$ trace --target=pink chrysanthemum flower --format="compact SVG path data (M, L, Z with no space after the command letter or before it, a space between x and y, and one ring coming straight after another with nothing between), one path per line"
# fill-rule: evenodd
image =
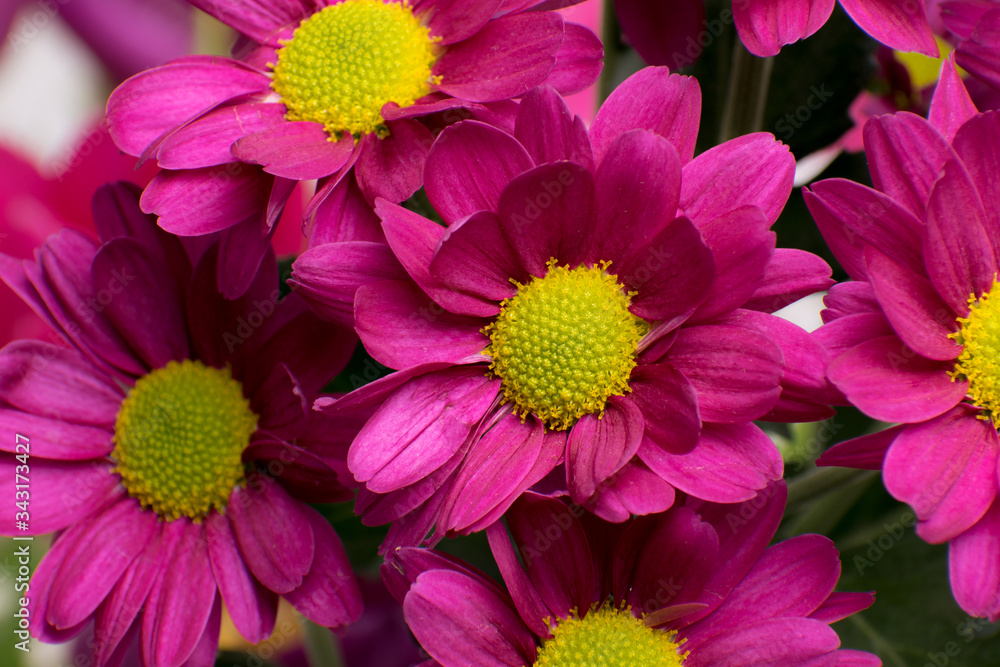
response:
M433 550L399 549L383 567L383 577L402 605L409 626L420 643L440 667L556 667L597 664L609 667L694 667L882 665L876 655L838 648L841 642L829 625L872 605L873 594L833 592L842 570L837 550L828 538L808 534L768 547L780 520L787 491L780 480L754 499L735 506L690 500L662 514L641 517L626 525L609 524L557 500L527 492L507 512L507 529L498 521L486 531L507 590L471 566Z
M513 136L478 121L464 121L443 131L428 158L424 188L447 228L387 201L376 203L389 244L326 244L301 255L293 269L298 292L328 317L343 317L344 285L357 275L369 277L353 298L355 325L369 354L396 373L362 388L340 401L318 403L333 415L380 405L351 447L348 466L365 487L357 507L374 523L406 517L393 526L390 543L418 543L436 521L439 531L478 531L493 522L522 491L543 480L611 521L665 509L672 504L675 488L712 501L740 502L782 475L782 461L771 441L752 421L761 418L800 421L832 415L809 396L824 389L825 353L803 330L768 313L830 283L826 263L802 251L775 250L771 227L790 192L794 161L786 148L765 132L738 138L693 158L701 95L695 80L650 67L625 81L601 108L589 133L552 89L535 90L521 102ZM386 260L390 248L402 265Z
M1000 114L976 112L951 62L947 60L927 120L905 112L873 118L865 127L864 140L875 189L839 179L818 182L805 197L822 234L853 281L834 285L826 299L825 322L816 334L833 358L827 375L852 403L873 418L899 424L881 432L840 444L821 457L820 464L883 469L885 484L892 496L913 506L918 518L917 533L930 543L950 542L951 589L962 607L972 615L1000 618L1000 573L995 566L1000 527L997 472L1000 374L995 363L1000 348L997 276L1000 247L1000 191L996 177L1000 133Z
M509 114L509 109L489 107L519 97L533 87L547 82L565 94L582 90L599 76L603 52L599 41L589 29L567 22L544 6L576 4L536 0L321 0L270 0L266 2L195 0L194 4L242 33L238 59L191 56L134 76L112 93L107 108L114 141L127 153L154 158L164 170L148 187L141 198L144 210L158 214L162 228L179 235L202 235L228 228L235 238L223 246L221 286L226 295L239 295L264 251L276 217L296 180L323 179L310 209L325 238L354 238L364 230L341 230L341 217L379 197L399 203L421 187L424 160L434 137L430 128L476 114Z
M271 634L280 595L316 622L333 626L351 622L361 613L359 591L339 539L323 517L305 503L350 499L351 491L337 482L347 441L343 428L308 410L308 403L348 359L355 339L349 331L320 322L295 296L279 300L276 264L269 256L242 300L226 301L214 290L217 248L202 252L157 229L153 220L138 209L138 189L117 185L97 192L94 214L102 244L70 229L48 239L31 262L0 256L0 274L69 344L69 348L23 339L0 350L0 421L4 430L0 467L12 481L16 472L30 480L22 515L6 514L2 535L58 534L30 582L31 632L45 641L64 641L95 623L95 664L114 664L138 635L145 665L213 665L223 602L240 633L256 643Z
M715 39L729 23L734 22L742 42L751 53L761 57L776 55L783 46L811 36L830 19L837 0L733 0L731 12L727 9L719 16L706 19L702 0L684 0L678 10L681 20L675 20L673 11L666 11L662 0L614 0L623 29L638 52L652 64L668 65L674 68L683 67L697 59L708 40ZM861 29L880 42L895 49L937 56L939 52L927 15L924 0L839 0L841 6Z

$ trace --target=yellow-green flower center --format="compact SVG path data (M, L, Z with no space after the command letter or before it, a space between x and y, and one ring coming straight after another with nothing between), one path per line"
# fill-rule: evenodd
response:
M371 132L385 133L381 108L390 101L404 108L430 92L429 84L441 82L430 73L436 58L434 39L414 15L408 3L385 0L346 0L338 4L328 6L303 21L277 53L277 63L273 65L272 87L281 97L288 110L286 118L291 121L310 121L323 123L332 140L339 140L345 130L357 138Z
M517 294L501 303L501 311L496 320L483 330L491 342L484 352L492 357L491 370L501 379L504 397L522 417L532 412L553 430L567 430L587 413L602 415L608 397L629 392L628 379L634 366L638 342L648 330L648 324L628 311L632 293L624 292L615 275L606 273L607 261L594 266L561 267L551 258L547 274L524 285L515 282Z
M969 297L969 317L958 318L961 329L949 336L964 346L951 374L953 379L967 379L969 383L968 397L974 405L984 409L987 413L984 417L992 417L995 423L1000 414L1000 292L995 278L990 290L977 298L974 294Z
M589 612L581 618L573 617L559 620L559 625L552 630L553 638L543 641L533 667L681 667L688 653L679 653L680 644L674 642L674 634L648 627L627 609L621 610L605 605L599 610Z
M244 481L244 468L241 457L257 424L257 418L243 394L241 383L232 378L229 370L209 367L197 361L185 360L179 363L174 360L139 379L121 405L115 425L113 458L128 494L166 520L173 520L183 516L199 521L212 509L223 510L234 487Z

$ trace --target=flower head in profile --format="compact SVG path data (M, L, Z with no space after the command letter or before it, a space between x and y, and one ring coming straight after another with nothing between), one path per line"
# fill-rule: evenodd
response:
M59 533L30 582L31 633L46 641L64 641L94 623L96 665L114 663L138 635L145 665L213 664L223 602L239 632L255 643L272 632L280 595L317 623L333 626L348 623L360 614L359 592L339 539L324 518L305 503L345 500L352 495L342 484L347 433L307 409L309 403L348 360L356 340L349 331L320 322L295 295L279 298L276 262L269 256L242 300L225 301L214 288L218 248L186 244L158 229L138 208L138 190L119 184L98 191L93 208L101 243L70 229L50 237L30 262L0 256L0 275L69 345L20 339L0 350L0 419L10 436L0 452L0 467L12 477L30 454L30 511L20 526L9 516L1 531L7 535Z
M352 315L368 353L395 373L320 408L334 415L379 406L350 448L349 467L366 488L357 505L370 522L406 519L393 525L390 541L419 541L435 522L439 532L480 530L494 521L523 490L541 482L613 521L668 508L677 488L707 500L744 501L782 474L782 461L771 441L751 420L762 418L801 421L830 415L809 394L823 389L824 352L804 331L768 313L829 283L829 267L808 252L775 250L771 226L789 194L794 160L769 133L741 137L693 158L701 95L694 80L651 67L628 79L606 102L588 133L552 89L539 89L522 100L512 135L474 120L444 130L428 157L425 190L446 228L385 200L376 203L390 247L361 243L320 246L299 257L292 276L300 294L328 316ZM343 276L376 276L353 294L353 312L343 313Z
M630 42L648 63L679 69L697 60L703 50L734 22L741 41L752 54L763 57L777 55L782 47L814 35L829 19L838 0L735 0L717 16L706 17L703 0L685 0L668 6L659 0L614 0L621 25ZM900 51L913 51L936 57L939 52L923 0L900 2L889 0L839 0L841 6L858 26L877 41Z
M872 605L873 594L833 592L841 573L837 550L827 537L802 535L769 547L784 507L786 489L780 480L752 500L738 505L718 505L690 499L664 513L637 518L627 524L609 524L559 500L528 493L514 503L503 522L486 529L505 589L471 566L433 550L398 549L383 567L383 578L403 605L407 622L420 643L441 667L459 667L471 664L495 667L559 667L581 665L676 667L775 665L882 665L875 655L840 648L839 636L828 625Z
M511 102L533 87L547 82L566 94L584 89L595 80L601 69L602 47L590 30L564 21L556 11L535 11L541 0L506 2L499 0L326 0L316 3L299 0L271 0L267 2L200 0L193 3L243 34L236 58L194 57L181 59L136 75L117 89L107 103L112 136L124 152L155 159L164 170L146 189L142 201L144 210L158 214L162 228L179 235L202 235L226 229L238 238L223 248L223 292L238 296L254 265L246 256L262 256L276 217L297 180L323 179L309 212L316 214L313 233L328 238L378 235L378 228L344 231L342 216L381 197L398 203L422 186L422 169L436 127L466 117L480 116L501 121L510 115Z
M947 61L927 119L903 112L873 118L865 127L864 138L874 189L837 178L816 183L806 195L807 204L831 249L853 280L833 286L826 298L825 325L815 333L831 353L828 377L849 401L871 417L897 425L878 433L840 444L821 456L820 464L882 469L888 492L916 509L918 535L932 543L950 542L951 588L962 607L972 615L1000 618L1000 575L994 574L995 540L1000 538L1000 507L997 477L1000 380L996 362L1000 341L1000 290L996 287L1000 253L1000 194L996 179L997 147L1000 143L1000 117L995 112L977 113L951 61Z

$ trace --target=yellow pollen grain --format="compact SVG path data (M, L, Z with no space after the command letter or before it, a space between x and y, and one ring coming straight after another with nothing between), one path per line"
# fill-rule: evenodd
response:
M543 641L533 667L634 667L640 665L644 667L682 667L689 653L679 653L682 642L676 642L674 633L648 627L626 607L621 610L605 605L596 611L592 610L579 619L574 615L567 619L560 619L559 624L552 629L553 638Z
M949 336L964 347L956 361L954 369L949 373L953 380L969 380L968 399L986 412L981 417L985 419L1000 417L1000 293L996 276L990 290L977 298L973 293L969 298L969 316L957 319L961 329Z
M185 516L200 522L212 509L220 511L225 508L232 490L245 481L242 454L256 428L258 419L243 394L241 383L233 379L229 370L209 367L198 361L186 360L180 362L173 361L139 379L123 402L116 419L112 457L127 493L168 521Z
M272 64L273 72L272 88L280 95L287 108L286 120L322 122L331 140L339 140L344 132L350 132L356 139L373 132L383 137L387 133L381 113L382 106L391 101L405 108L430 92L430 85L440 83L440 77L434 77L430 71L437 57L436 38L431 38L427 27L422 25L407 2L375 0L346 0L338 4L328 6L304 20L277 53L277 63Z
M555 259L549 259L547 274L524 285L515 282L517 294L501 303L501 311L496 320L483 329L491 342L483 352L493 358L489 369L502 380L504 400L512 403L522 418L533 413L553 430L567 430L586 414L602 415L608 398L631 391L628 384L639 340L649 331L648 323L629 312L630 299L635 293L626 293L617 281L617 276L606 272L608 262L573 268L558 266Z

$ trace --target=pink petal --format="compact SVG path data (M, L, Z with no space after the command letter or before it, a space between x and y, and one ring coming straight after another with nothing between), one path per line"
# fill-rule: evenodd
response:
M961 401L968 389L968 381L953 381L948 374L953 364L929 360L913 352L897 336L885 336L871 339L853 348L834 360L828 370L828 377L847 397L850 401L869 416L889 422L915 423L938 416Z
M595 600L595 571L585 532L579 520L584 511L577 506L569 506L558 500L531 494L522 496L506 515L508 528L523 560L523 566L533 586L550 612L561 618L567 617L572 609L588 609Z
M807 659L826 654L837 649L840 645L839 637L828 625L817 620L802 618L775 618L766 620L745 622L738 627L716 635L701 644L687 646L693 652L685 662L685 667L711 667L728 664L789 665L803 664Z
M157 529L157 517L153 512L141 510L137 501L131 498L124 497L86 524L76 524L87 529L65 533L63 539L67 539L67 552L50 592L50 602L46 616L47 621L58 628L69 628L84 622L105 598L136 556L141 553Z
M633 456L639 448L643 432L643 414L633 401L617 396L611 396L602 415L585 414L570 430L567 443L566 454L567 475L571 494L576 502L584 503L596 492L599 485L620 470Z
M857 592L834 592L808 617L830 624L840 620L871 607L875 600L875 593Z
M143 211L158 214L160 226L168 232L182 236L201 235L223 230L251 217L258 217L267 201L274 178L255 167L234 163L204 169L159 172L145 189L141 201Z
M641 70L627 79L612 92L602 105L595 118L590 131L596 161L600 163L612 142L619 136L630 130L645 129L665 137L673 144L682 164L689 162L693 156L701 112L701 94L699 85L693 77L674 75L665 67L650 67Z
M301 586L285 594L285 598L302 614L315 623L327 627L343 626L358 620L362 610L361 592L341 541L329 523L314 509L306 507L303 512L309 521L316 544L314 561Z
M637 366L633 371L629 384L632 391L631 398L641 410L644 418L644 435L657 446L669 452L681 453L689 451L696 445L701 427L697 397L694 388L684 375L668 364L659 363Z
M471 448L456 473L453 488L445 508L449 530L467 531L474 525L488 525L487 516L498 518L525 489L549 472L563 454L563 447L554 452L547 445L541 422L534 418L523 420L510 411L488 430ZM539 467L550 469L542 471Z
M364 137L355 169L358 185L368 201L373 203L376 197L381 197L393 202L400 202L408 198L422 186L425 161L434 138L426 126L413 119L402 119L387 123L390 134L383 139L372 133Z
M616 0L615 7L618 20L629 43L649 65L671 67L675 72L696 61L703 50L694 40L706 27L706 11L703 3L683 3L673 6L654 0ZM718 19L713 19L711 27L721 32L723 23Z
M573 116L562 97L550 87L546 86L530 90L521 100L515 126L514 136L528 152L537 165L564 160L576 163L592 170L594 164L593 153L584 122L579 117Z
M751 499L771 482L781 478L783 467L782 459L774 444L760 428L752 423L742 424L705 424L696 447L688 453L677 455L645 443L639 450L638 455L655 473L678 489L698 498L721 503L733 503Z
M205 520L208 542L208 555L219 591L235 626L242 636L252 643L257 643L270 636L276 620L278 597L256 580L250 572L240 553L229 523L225 515L214 512Z
M761 208L769 225L775 222L791 192L794 173L794 159L788 148L768 133L755 133L736 138L706 151L684 166L680 204L686 215L698 224L745 205Z
M680 193L681 165L674 146L661 136L645 130L633 130L620 135L610 143L595 176L598 211L593 253L601 259L616 263L632 249L649 244L676 216ZM648 174L648 178L636 179L635 173Z
M234 162L234 157L231 148L234 143L244 137L284 123L284 116L287 110L283 104L274 103L253 102L224 107L212 111L171 133L161 142L154 153L159 167L167 169L201 168Z
M928 120L947 141L951 142L954 138L958 129L966 122L975 117L978 111L958 73L953 58L946 58L942 64L941 71L928 114ZM956 145L956 152L962 153Z
M615 598L630 604L635 611L648 614L673 603L689 602L698 595L717 564L719 537L713 526L703 520L697 513L686 507L677 507L662 515L641 518L632 523L619 538L614 550L614 564Z
M112 440L113 432L106 426L101 427L79 426L68 423L58 418L51 419L37 416L17 410L0 408L0 427L10 434L30 434L30 455L42 458L67 461L80 461L103 457L109 454L113 448ZM18 453L16 436L12 435L7 442L0 445L0 451Z
M956 159L945 164L943 173L932 191L928 206L927 240L924 249L928 275L938 292L955 313L963 314L967 312L970 294L978 297L990 289L997 271L997 261L986 228L988 224L983 204L960 161Z
M237 4L229 0L191 0L191 4L213 16L237 31L259 43L273 43L274 34L285 28L297 26L301 20L308 17L307 5L297 0L242 0Z
M756 621L774 618L790 618L806 616L816 610L830 595L839 578L841 568L837 549L828 538L818 535L800 535L768 548L739 584L733 590L727 598L712 614L710 623L702 623L683 632L692 646L698 646L713 636L727 634L724 629L741 626L749 615Z
M932 57L938 57L939 51L923 5L893 0L840 0L842 6L851 18L866 32L880 42L900 51L914 51Z
M648 321L665 320L683 321L707 296L714 281L716 268L712 253L691 221L680 216L667 224L645 245L634 244L615 268L619 276L619 280L625 287L638 292L631 300L630 312Z
M503 0L487 0L471 3L460 0L417 0L413 5L415 12L420 18L422 23L428 27L431 36L440 38L440 45L445 46L467 39L480 30L497 12Z
M499 380L488 380L483 373L483 368L478 366L460 367L418 377L396 390L375 413L355 439L348 456L348 464L358 481L364 482L372 492L385 493L413 484L448 460L461 445L495 399L499 386Z
M499 597L496 592L462 573L442 569L421 573L406 596L403 607L407 623L422 647L444 665L475 665L483 667L508 667L533 663L536 653L533 635L525 626L509 601Z
M949 573L953 595L958 603L970 616L996 618L1000 609L998 598L1000 594L1000 562L994 557L1000 548L1000 503L994 501L988 510L974 526L952 539L949 546Z
M246 488L238 487L232 492L227 510L228 517L242 557L254 577L270 590L279 593L287 593L301 585L312 564L314 556L314 539L306 511L281 486L265 475L255 474L249 480Z
M430 274L448 287L485 301L498 302L517 294L511 279L525 285L531 278L524 269L516 252L503 233L501 219L490 211L481 211L449 227L443 236L429 267ZM500 313L498 304L495 315Z
M245 162L262 165L265 172L293 180L307 180L320 178L333 174L345 165L354 150L354 139L346 133L338 140L333 140L320 123L297 121L272 125L254 134L248 134L232 145L232 156Z
M106 316L150 368L160 368L169 361L187 358L190 353L181 298L175 282L163 277L163 264L153 252L137 240L119 237L103 245L93 260L92 275L95 290L100 295L102 290L106 290L113 296L104 311Z
M806 203L824 238L847 273L857 281L869 277L863 255L864 247L873 247L917 274L923 274L923 261L922 254L924 226L917 218L891 198L873 189L842 179L828 179L815 184L803 193Z
M741 40L748 50L755 55L762 57L777 55L783 45L789 44L810 36L826 23L832 13L836 1L832 0L747 0L733 5L733 16Z
M161 665L181 664L194 652L211 617L217 596L217 590L208 554L208 546L203 527L186 519L171 522L164 531L176 533L177 544L169 558L164 561L164 568L159 579L150 592L144 611L142 623L142 642L143 658L148 664Z
M521 96L530 89L542 83L554 67L557 53L563 40L563 21L559 15L546 12L511 16L492 20L468 39L450 46L434 65L433 74L442 76L442 81L435 88L452 96L474 102L492 102Z
M139 156L162 135L226 100L246 94L269 90L271 80L265 75L232 59L205 56L181 60L137 74L118 87L109 98L107 109L109 131L117 146L128 154Z
M565 21L563 39L556 54L556 63L545 80L545 84L552 87L562 95L568 96L583 91L596 82L602 71L604 53L602 43L590 28L574 23Z
M480 354L489 344L489 340L481 331L485 322L480 318L452 314L440 307L411 281L382 281L362 286L356 292L355 309L356 328L367 350L376 360L390 368L401 369L416 365L438 361L457 363L469 356Z
M961 352L961 346L947 336L958 329L955 314L938 295L930 281L922 274L915 274L876 250L870 248L865 251L866 264L870 275L871 283L887 317L896 332L908 347L925 357L935 360L951 360L957 358Z
M512 179L500 195L497 210L502 223L501 228L510 246L517 252L521 264L529 274L540 277L548 273L547 262L554 257L563 265L576 266L587 258L587 252L596 224L596 208L593 175L583 167L567 161L538 166Z
M29 463L30 506L29 531L16 529L14 512L9 513L0 526L0 535L41 535L63 529L81 522L100 508L110 499L120 479L112 470L115 464L102 460L84 463L39 460L35 458L34 435L32 432ZM0 471L13 481L18 473L25 473L25 465L12 456L2 455L0 459Z
M898 435L905 429L908 425L898 425L872 434L862 436L841 442L835 445L822 454L816 462L816 466L836 466L874 470L882 470L886 453Z
M1000 117L997 113L978 114L968 121L954 134L954 147L968 173L983 204L1000 200L1000 185L994 177L997 170L997 158L991 151L983 150L983 146L991 146L1000 140ZM985 228L996 255L1000 257L1000 207L991 204L984 206L986 217ZM959 184L964 187L963 179L959 179Z
M452 224L480 210L495 210L502 190L511 179L534 166L532 159L524 148L509 134L478 121L463 121L447 128L439 135L428 156L425 172L425 189L431 204L447 224Z
M674 487L653 472L639 460L633 458L615 474L600 484L586 505L588 510L603 519L617 523L625 522L633 515L657 514L665 511L673 505L675 500Z
M864 144L874 187L911 211L919 219L924 219L927 205L931 190L938 178L945 162L956 154L943 137L924 119L907 111L873 117L864 127Z
M64 428L81 425L102 427L107 436L93 443L99 447L100 453L81 451L79 456L87 458L104 454L101 440L108 442L124 395L113 379L101 372L74 350L33 340L24 339L11 342L0 353L0 390L6 407L23 411L37 417L67 422ZM33 441L37 434L26 423L19 432L29 434ZM12 442L1 448L12 451L16 448ZM30 454L45 454L36 450ZM52 458L67 458L59 455Z
M780 396L780 382L783 362L780 348L765 335L744 327L728 325L707 325L682 328L669 352L669 361L690 381L698 396L699 411L702 421L733 423L758 418L772 408Z
M406 275L388 246L383 243L357 242L353 243L331 243L315 246L298 256L292 266L293 271L290 283L297 294L307 301L314 312L325 320L348 325L353 323L355 293L360 286L386 279L393 280L404 279Z
M974 525L985 513L997 495L998 487L997 475L998 439L996 429L989 420L978 419L978 410L963 404L930 421L910 426L899 434L888 451L884 465L885 486L893 496L915 508L919 521L917 531L922 538L933 543L940 543L953 538Z
M751 298L743 303L743 308L772 313L803 297L828 288L833 284L830 267L826 262L814 254L793 248L776 248Z
M716 268L715 277L708 295L692 316L691 321L703 321L726 313L740 306L752 296L762 278L774 250L776 235L771 231L762 211L755 207L741 207L699 225L698 229L707 246L711 249Z

